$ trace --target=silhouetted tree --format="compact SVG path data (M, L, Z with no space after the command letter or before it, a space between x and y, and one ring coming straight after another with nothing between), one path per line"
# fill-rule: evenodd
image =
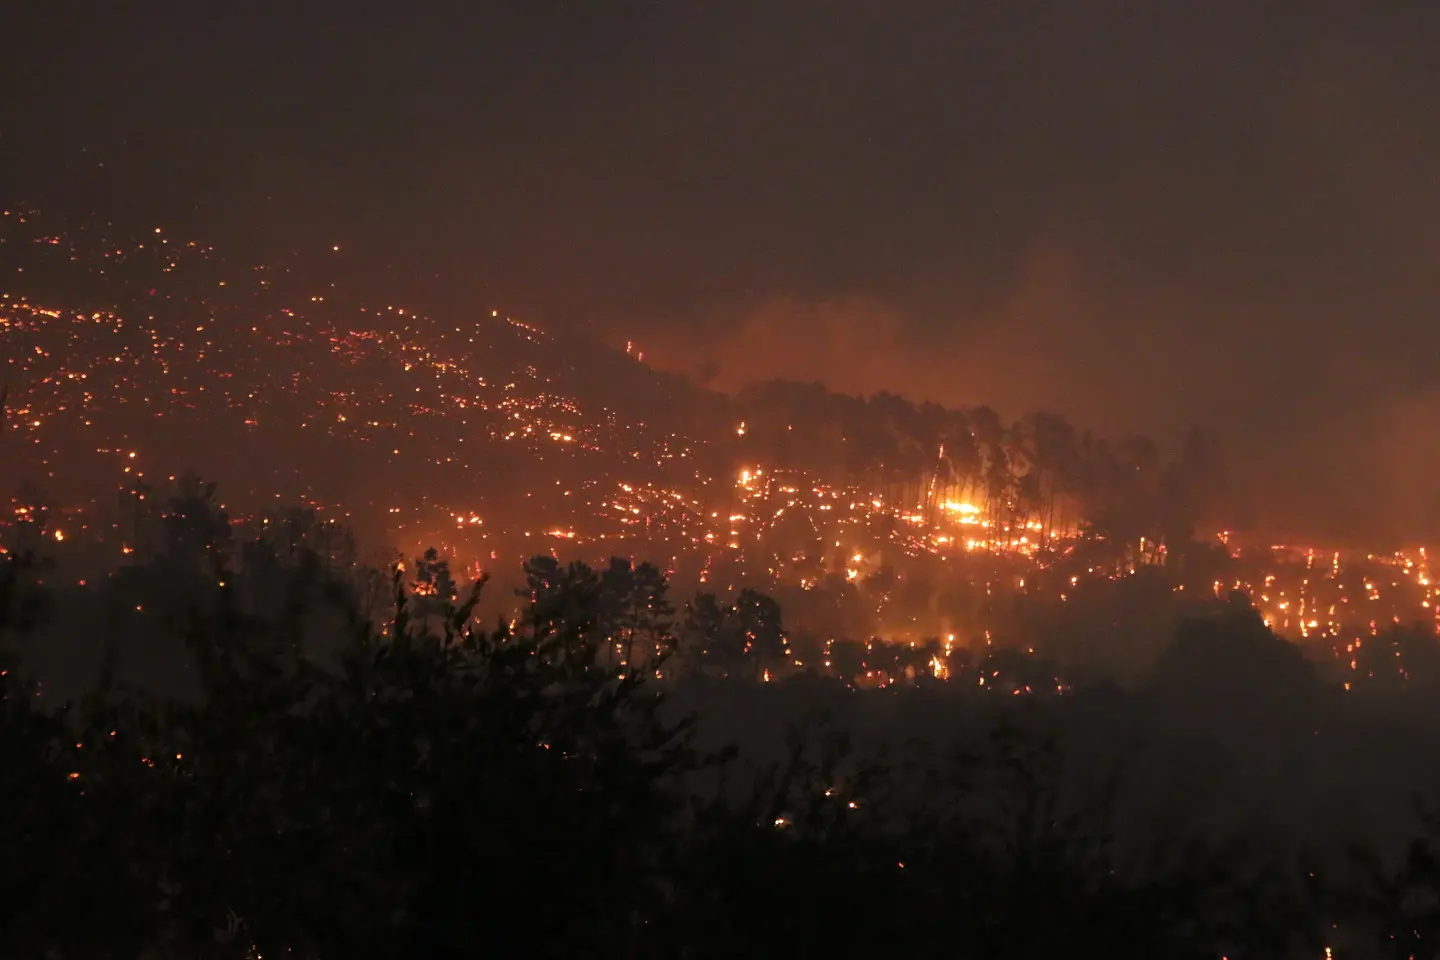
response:
M442 602L453 601L459 592L450 570L448 559L440 557L436 548L430 547L415 561L414 584L414 592L420 596L433 597Z
M1366 883L1327 892L1328 876L1256 844L1200 843L1178 829L1149 844L1118 840L1127 767L1076 750L1073 730L1113 711L1101 739L1172 706L1202 708L1206 721L1287 711L1311 743L1316 691L1300 651L1271 633L1243 595L1204 606L1183 621L1147 692L1024 697L1057 680L1046 654L997 642L972 669L962 645L947 660L955 688L867 694L811 679L776 689L726 683L744 713L806 690L894 713L949 739L901 743L881 757L862 752L821 716L794 725L773 763L696 752L693 724L649 670L592 669L602 642L645 662L668 647L666 580L654 567L612 561L605 575L543 555L526 562L525 615L487 630L474 617L484 580L463 593L441 576L439 553L426 552L434 590L421 606L396 565L386 624L367 621L346 567L330 563L310 537L251 537L237 550L220 549L219 504L200 496L155 555L213 559L211 589L178 594L152 629L178 629L198 667L199 696L142 695L117 680L120 645L109 650L94 692L65 709L52 708L9 660L0 670L0 944L19 957L467 957L491 948L538 956L706 957L887 951L912 956L1314 957L1338 930L1419 956L1436 934L1433 823L1399 864L1366 859ZM703 592L687 604L680 632L689 651L760 675L789 661L779 603L748 589L729 603ZM831 670L847 680L870 668L923 677L945 649L938 639L899 647L839 640L825 647ZM31 556L0 554L0 642L34 625L42 571ZM174 570L162 561L135 564L100 588L121 598ZM334 648L320 657L305 624L324 622ZM1406 661L1420 634L1394 639ZM496 946L518 927L521 944Z
M695 661L704 666L716 666L728 672L739 664L744 654L744 639L737 627L731 607L721 602L715 593L703 592L697 594L685 607L682 635L688 647L695 652Z
M749 587L741 590L733 605L733 615L739 632L744 638L744 655L754 666L755 675L758 680L770 665L777 666L788 654L781 611L778 604L770 597Z

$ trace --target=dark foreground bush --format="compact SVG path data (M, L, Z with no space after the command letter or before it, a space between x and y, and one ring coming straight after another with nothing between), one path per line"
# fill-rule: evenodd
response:
M889 766L857 760L845 742L799 729L786 760L754 777L730 752L700 754L690 720L665 719L663 656L637 668L612 666L594 581L580 578L534 594L529 616L516 627L481 628L471 617L481 584L459 603L408 595L396 574L393 617L377 627L359 615L352 594L305 557L289 566L282 600L258 614L244 604L245 575L220 569L171 625L183 633L200 681L199 698L157 697L116 685L112 661L94 694L65 709L49 709L14 668L1 675L0 932L8 956L87 958L715 957L750 956L1144 957L1320 957L1336 916L1382 916L1372 934L1424 926L1413 894L1431 881L1422 844L1401 879L1411 900L1364 906L1318 895L1316 879L1238 851L1186 841L1120 861L1109 840L1110 808L1103 778L1079 805L1061 796L1061 759L1046 739L1001 726L966 755L893 757ZM24 630L34 617L28 560L7 556L0 582L0 611L9 630ZM307 639L317 604L330 610L324 649Z

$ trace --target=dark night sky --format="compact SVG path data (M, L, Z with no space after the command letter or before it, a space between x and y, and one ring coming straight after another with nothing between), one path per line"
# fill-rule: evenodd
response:
M220 235L294 244L341 241L449 301L501 306L555 328L587 323L684 368L713 357L730 383L763 374L821 378L842 389L886 389L953 402L988 402L1013 415L1042 404L1104 429L1174 429L1194 420L1218 430L1247 464L1258 490L1282 485L1299 512L1335 497L1339 511L1380 510L1440 527L1440 151L1440 4L1309 0L965 2L958 0L658 0L156 3L27 3L6 13L0 128L16 182L54 191L63 159L86 147L107 156L117 203L200 219Z

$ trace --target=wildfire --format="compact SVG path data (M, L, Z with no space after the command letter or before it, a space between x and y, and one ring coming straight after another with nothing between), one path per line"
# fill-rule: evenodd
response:
M953 680L952 660L964 647L937 616L922 628L898 602L911 561L976 577L977 592L1019 590L1069 603L1090 583L1167 565L1167 545L1131 535L1107 563L1076 560L1082 543L1077 512L994 489L976 465L945 473L922 461L956 454L952 440L920 452L919 465L900 483L892 461L877 469L798 467L756 443L773 431L788 444L810 439L806 426L790 415L769 424L758 412L720 421L710 438L645 426L571 392L542 357L564 346L563 338L500 314L448 324L401 304L359 303L328 287L290 296L265 314L250 305L265 292L266 273L248 268L225 274L225 297L243 297L243 307L170 303L181 316L169 323L130 309L80 311L25 299L20 290L0 291L0 330L22 389L6 399L14 443L48 467L60 442L83 436L86 458L67 461L130 489L139 473L138 447L182 412L207 425L228 424L258 434L282 419L268 399L282 396L307 436L355 444L376 467L432 471L426 490L403 489L404 505L324 501L337 517L380 520L403 546L443 544L456 555L516 560L536 547L602 561L614 554L659 557L712 589L839 586L862 598L887 631L905 637L944 636L943 654L915 657L916 672ZM1281 547L1245 556L1246 574L1205 575L1191 590L1221 600L1229 589L1245 591L1278 632L1341 650L1337 663L1363 665L1362 646L1393 624L1423 619L1440 628L1440 598L1423 551L1379 556ZM206 247L167 239L162 251L148 230L141 243L106 242L100 269L154 254L161 270L225 272ZM495 448L530 454L534 480L522 510L485 501L480 467ZM141 544L131 529L98 519L114 500L112 486L105 497L51 515L65 520L48 538L76 544L103 528L109 550L130 557ZM486 330L529 352L506 366L487 366ZM331 370L384 368L386 376L355 378L314 374ZM1214 540L1233 559L1243 536L1223 529ZM6 522L48 529L26 505ZM986 566L1004 572L990 584L969 571ZM274 488L246 492L273 503Z

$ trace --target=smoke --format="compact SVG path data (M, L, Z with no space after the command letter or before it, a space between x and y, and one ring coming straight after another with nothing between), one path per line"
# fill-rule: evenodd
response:
M1014 418L1041 409L1063 413L1081 426L1109 433L1140 431L1174 433L1196 423L1214 428L1218 420L1267 419L1264 371L1294 349L1285 337L1256 333L1264 306L1219 305L1196 296L1135 289L1116 294L1095 281L1091 264L1057 244L1045 244L1024 258L1011 283L981 300L948 284L917 285L910 295L885 297L862 293L808 298L789 294L772 296L685 329L663 328L646 334L645 349L653 361L729 392L765 379L817 380L840 392L868 394L883 390L954 406L989 405ZM1240 348L1237 338L1247 327L1251 331Z
M712 319L698 339L693 331L649 333L645 350L657 363L727 392L771 378L821 382L836 391L861 394L885 391L953 406L990 405L1012 419L1040 409L1061 413L1081 428L1112 436L1140 432L1175 441L1191 425L1216 433L1225 448L1237 502L1269 534L1279 539L1329 538L1339 542L1394 545L1440 536L1440 500L1432 481L1440 469L1440 385L1426 382L1424 372L1404 376L1392 357L1366 348L1369 331L1340 324L1307 326L1288 290L1242 300L1189 290L1161 290L1134 281L1123 292L1104 288L1085 259L1052 244L1030 255L1009 286L987 302L956 309L954 291L888 298L860 293L814 298L780 294Z
M1150 365L1139 362L1147 346L1139 331L1119 344L1098 342L1090 322L1100 309L1079 281L1071 257L1048 248L1030 257L1013 287L991 300L962 310L945 305L949 292L924 292L904 297L885 297L864 293L843 293L828 297L773 295L731 312L717 314L695 329L661 329L647 335L646 352L663 367L689 373L721 390L735 391L750 383L776 378L822 382L835 391L863 394L885 391L956 406L989 404L1015 415L1041 407L1071 411L1118 426L1125 423L1123 396L1094 389L1096 379L1119 374L1131 385L1154 379Z
M1422 479L1435 468L1425 434L1440 356L1440 190L1435 189L1438 5L1275 2L973 4L833 0L823 3L632 4L629 16L576 16L560 4L529 4L522 22L415 23L407 44L390 43L388 28L328 38L324 58L273 56L278 69L253 76L254 41L314 44L322 25L276 33L272 18L241 13L221 31L203 17L145 37L158 53L137 66L108 24L59 24L48 41L22 43L7 65L19 82L59 58L77 66L49 79L54 103L5 125L10 144L65 143L116 128L137 141L135 201L222 216L255 235L369 237L376 263L401 264L410 282L465 309L496 304L558 331L599 330L619 345L632 338L648 359L728 390L772 376L819 380L839 390L993 406L1012 418L1041 407L1108 435L1138 430L1167 438L1195 423L1219 435L1257 512L1296 529L1397 527L1416 537L1431 516ZM418 57L376 89L361 67L378 57ZM165 95L177 74L193 78L201 106ZM54 152L10 149L12 158L50 170Z
M1440 144L1427 102L1434 85L1407 37L1426 24L1389 15L1363 25L1334 22L1289 35L1271 54L1250 56L1250 73L1217 72L1207 59L1178 50L1172 65L1147 64L1164 96L1105 86L1032 103L1036 117L1067 102L1090 119L1072 129L1063 117L1015 136L1017 163L970 167L967 180L930 176L937 197L987 226L966 231L911 207L903 224L873 215L892 229L850 243L866 256L847 281L777 282L739 306L713 310L683 331L660 327L643 335L661 364L689 372L708 361L715 385L729 390L770 377L817 380L846 393L888 392L955 405L989 404L1009 418L1046 408L1105 435L1146 432L1168 440L1193 424L1214 432L1225 446L1237 491L1275 536L1397 543L1440 537L1440 506L1431 480L1440 468L1440 331L1432 321L1440 296L1440 199L1430 167Z
M1440 489L1434 481L1440 470L1440 385L1410 387L1401 385L1367 396L1361 395L1351 410L1308 424L1250 465L1247 478L1258 506L1263 510L1267 529L1283 540L1326 537L1379 550L1434 544L1440 537Z

